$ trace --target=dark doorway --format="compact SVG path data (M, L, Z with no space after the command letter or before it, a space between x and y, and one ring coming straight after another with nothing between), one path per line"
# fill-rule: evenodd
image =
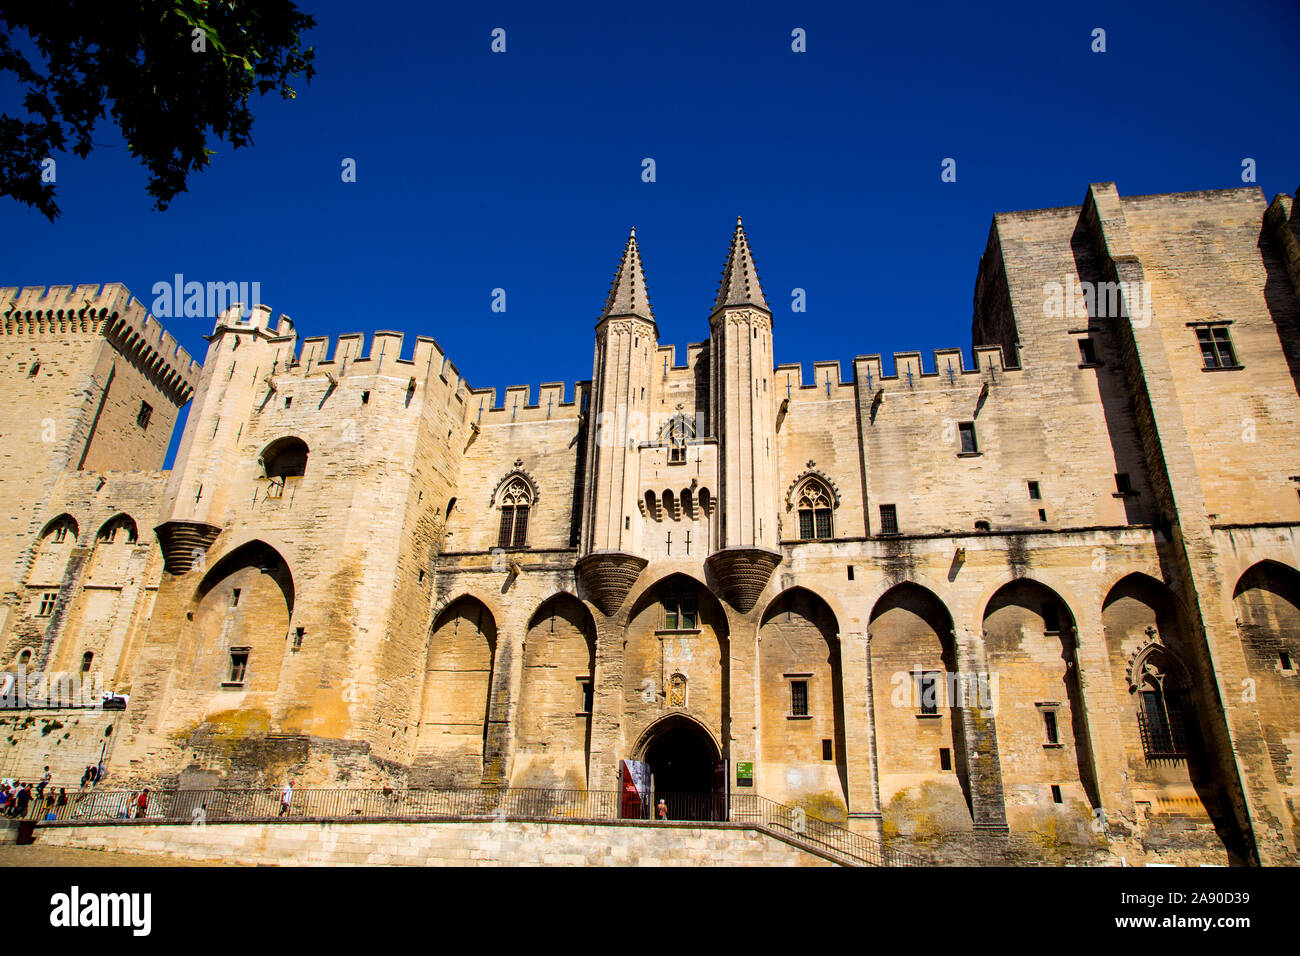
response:
M692 721L670 718L661 724L645 747L644 760L650 767L653 778L655 807L661 798L665 801L668 820L726 820L724 776L717 772L721 764L717 749L707 733Z

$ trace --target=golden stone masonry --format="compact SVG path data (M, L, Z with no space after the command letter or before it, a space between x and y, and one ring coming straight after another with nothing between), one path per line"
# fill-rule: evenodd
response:
M433 339L386 332L306 339L264 305L221 314L201 368L122 285L1 289L0 661L13 677L42 672L54 683L94 673L127 707L0 711L0 775L74 783L102 754L113 780L167 788L449 786L617 790L622 760L647 762L662 794L752 792L941 862L1208 863L1297 864L1300 815L1300 216L1288 195L1267 204L1258 188L1133 197L1104 182L1089 187L1082 206L995 215L974 286L973 368L958 348L857 359L846 377L837 362L776 366L772 341L782 322L766 301L747 234L738 219L705 340L680 353L660 341L634 230L596 327L591 381L474 390ZM179 410L191 402L174 469L160 472Z

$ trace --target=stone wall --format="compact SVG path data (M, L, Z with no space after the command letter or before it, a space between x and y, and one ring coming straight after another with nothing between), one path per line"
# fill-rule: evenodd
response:
M0 712L0 778L34 782L40 780L45 766L51 767L53 787L66 787L72 794L78 789L85 767L99 764L102 754L107 765L114 751L115 737L122 722L122 713L113 711L59 709Z
M651 826L550 823L303 823L269 824L133 824L98 826L41 826L37 833L38 842L50 845L163 854L190 859L277 865L537 866L833 866L831 862L753 830L723 826L655 825Z

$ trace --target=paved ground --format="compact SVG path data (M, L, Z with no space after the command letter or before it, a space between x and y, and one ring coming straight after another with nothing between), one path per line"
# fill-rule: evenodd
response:
M165 856L80 849L54 846L43 846L38 843L29 846L0 845L0 868L17 866L36 867L167 867L215 866L226 866L231 864L181 860Z

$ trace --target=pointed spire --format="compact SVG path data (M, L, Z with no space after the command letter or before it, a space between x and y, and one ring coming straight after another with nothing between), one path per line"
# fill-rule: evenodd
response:
M634 226L628 238L621 262L600 317L600 321L613 316L635 316L652 322L654 321Z
M757 307L770 313L755 266L749 244L743 228L742 219L738 216L735 231L714 308L715 313L724 307L749 305Z

